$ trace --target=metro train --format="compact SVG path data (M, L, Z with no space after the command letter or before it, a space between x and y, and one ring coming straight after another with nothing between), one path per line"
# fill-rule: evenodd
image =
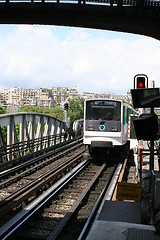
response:
M138 115L136 110L130 105L122 100L108 99L89 99L84 101L84 134L83 141L84 145L88 147L89 152L92 158L102 158L107 155L112 154L123 154L124 152L129 150L130 146L130 132L128 132L130 128L130 116Z

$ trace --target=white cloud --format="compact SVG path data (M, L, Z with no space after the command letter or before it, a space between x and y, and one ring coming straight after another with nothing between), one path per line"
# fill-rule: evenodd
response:
M67 86L70 87L78 86L80 92L86 91L99 92L110 91L118 93L126 93L129 89L133 87L133 78L138 73L142 73L147 74L150 80L155 80L158 87L159 83L160 44L157 40L147 37L123 34L116 33L113 38L112 32L74 28L39 26L33 26L27 25L23 26L11 26L13 27L6 26L7 30L7 35L0 31L0 87L12 87L14 86L26 88Z

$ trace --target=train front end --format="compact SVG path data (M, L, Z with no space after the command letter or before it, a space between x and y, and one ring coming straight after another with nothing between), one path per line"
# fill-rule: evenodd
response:
M92 100L85 100L84 111L84 144L88 146L89 151L92 157L97 155L99 156L107 154L113 147L117 146L117 147L122 145L123 143L122 128L122 103L120 100L100 99L96 99Z

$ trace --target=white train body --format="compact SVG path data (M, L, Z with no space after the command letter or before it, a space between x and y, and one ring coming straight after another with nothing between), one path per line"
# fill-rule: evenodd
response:
M109 99L89 99L85 100L84 107L84 136L83 143L91 148L102 147L108 148L119 147L125 145L129 140L128 128L129 124L129 116L137 112L127 103L121 100Z

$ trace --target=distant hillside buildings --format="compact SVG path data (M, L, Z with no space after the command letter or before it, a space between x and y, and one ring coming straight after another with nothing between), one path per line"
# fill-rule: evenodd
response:
M74 99L78 98L78 91L76 87L72 89L70 89L66 87L41 88L37 89L21 88L13 87L15 88L4 89L0 89L0 105L4 107L14 106L18 106L18 101L20 101L20 105L22 106L29 105L43 107L48 107L50 108L59 105L63 103L68 99Z
M131 102L131 98L130 94L124 95L116 95L112 93L102 93L100 94L96 93L84 92L82 96L79 95L77 87L73 88L61 87L43 88L35 89L23 88L13 87L15 88L10 88L0 89L0 105L10 110L13 109L13 111L17 109L18 107L18 103L20 100L20 106L30 105L35 106L43 107L47 107L51 108L55 106L61 105L69 99L74 99L82 97L85 99L92 98L103 98L122 99L128 102Z
M116 94L108 92L102 93L93 93L85 92L83 93L83 97L84 99L93 98L103 98L118 99L123 100L131 104L132 104L132 98L130 93L129 92L125 95Z

